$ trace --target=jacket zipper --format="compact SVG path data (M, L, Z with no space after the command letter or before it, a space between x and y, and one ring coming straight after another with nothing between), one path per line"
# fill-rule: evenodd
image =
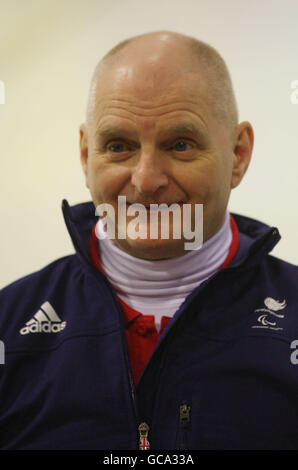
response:
M123 324L123 329L121 329L121 333L124 340L125 347L124 348L124 353L126 358L128 371L132 402L135 414L136 422L140 422L139 420L138 411L135 394L135 389L132 372L129 359L128 348L125 335L125 329ZM148 439L148 435L150 427L146 422L141 422L138 427L139 439L138 450L150 450L150 444ZM108 288L116 305L117 310L121 319L122 319L121 312L122 312L120 303L111 285L107 279L93 266L96 277L102 277Z
M184 403L180 405L179 410L179 438L180 442L178 443L179 445L179 450L188 450L188 441L187 437L190 426L190 416L191 406L186 403Z
M138 426L139 434L139 449L142 450L149 450L150 448L150 444L148 440L149 425L145 422L143 422Z

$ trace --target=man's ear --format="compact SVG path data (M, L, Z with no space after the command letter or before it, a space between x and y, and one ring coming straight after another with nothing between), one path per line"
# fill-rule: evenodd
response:
M86 124L82 124L79 129L80 133L80 158L83 170L85 175L85 179L86 187L89 188L88 181L88 170L87 172L88 165L87 167L88 159L88 136Z
M231 189L237 187L240 183L249 165L252 153L254 140L254 136L253 129L250 123L246 121L244 121L237 126L235 130L234 137L233 161L233 165L231 183Z

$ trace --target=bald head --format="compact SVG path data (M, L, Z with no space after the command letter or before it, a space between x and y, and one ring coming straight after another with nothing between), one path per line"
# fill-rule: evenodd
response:
M133 63L136 70L145 70L144 88L151 83L159 83L166 80L170 83L171 78L180 74L182 81L184 72L192 72L197 74L200 84L204 81L206 93L212 114L231 134L238 122L238 111L230 75L224 60L214 48L203 42L194 38L174 32L164 31L159 31L135 36L120 42L105 55L97 65L93 74L89 95L86 120L87 128L91 127L94 117L94 110L96 106L96 96L102 80L104 83L104 73L127 64Z

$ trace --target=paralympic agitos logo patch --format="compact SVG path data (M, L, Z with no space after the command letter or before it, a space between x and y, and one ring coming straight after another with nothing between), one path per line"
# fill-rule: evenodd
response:
M284 318L284 314L276 313L284 309L287 305L285 299L281 302L274 299L270 297L264 298L264 303L266 308L255 309L253 313L261 312L265 312L258 316L257 321L260 324L252 326L252 328L264 328L276 330L283 330L283 327L277 326L278 322L277 318L278 319Z

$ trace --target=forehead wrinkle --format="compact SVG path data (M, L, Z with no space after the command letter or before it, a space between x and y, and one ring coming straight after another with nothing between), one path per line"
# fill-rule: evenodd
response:
M97 120L97 126L100 126L100 122L104 119L109 117L114 118L126 119L135 123L135 118L152 118L152 119L161 117L165 115L181 113L184 113L184 116L179 116L180 120L186 119L187 115L195 116L195 119L200 121L200 123L206 130L209 127L205 118L200 114L184 107L172 109L172 108L164 110L164 106L162 106L163 110L162 112L152 114L152 109L148 110L148 112L139 113L126 107L118 106L111 106L108 113L106 113L104 108L101 113L98 113ZM168 116L172 119L178 119L178 116ZM171 105L167 105L168 108Z
M97 105L106 107L110 105L114 107L114 102L116 106L123 104L125 106L127 105L134 108L141 108L145 110L152 110L163 107L168 106L181 106L189 104L193 106L198 106L199 103L205 101L205 106L208 107L208 100L207 95L202 96L198 99L197 95L193 94L193 99L185 98L176 100L172 98L170 101L168 97L166 97L166 102L154 104L153 99L147 100L137 99L137 104L135 104L133 100L131 100L115 97L105 97L99 96L97 100ZM156 101L162 101L165 97L157 97L155 94L154 99Z
M162 112L156 113L153 115L148 112L149 113L143 113L143 114L135 112L136 111L128 111L127 108L117 107L118 108L114 108L118 111L124 111L125 113L132 114L141 118L159 117L170 113L171 111L167 110L165 110ZM179 108L174 110L172 112L188 112L194 114L200 119L204 122L202 117L192 112L183 108ZM120 113L119 117L123 117Z
M182 99L184 100L171 101L167 103L158 104L154 105L152 102L152 100L138 100L139 104L140 102L140 107L147 108L149 109L172 105L181 105L189 103L190 104L194 105L198 104L194 101L189 99ZM139 107L139 106L135 105L132 100L127 100L119 98L103 98L101 97L99 101L98 99L98 104L102 104L101 103L105 104L105 102L112 103L114 102L126 105L134 106L135 107ZM143 101L143 103L141 103L141 101ZM147 105L148 102L148 107Z
M113 123L102 123L102 121L106 121L108 119L117 119L126 120L133 124L134 126L136 123L134 118L133 120L130 116L126 116L119 114L102 114L104 115L98 117L98 121L96 122L96 126L97 130L101 128L107 128L105 129L112 128L118 128L118 125ZM121 125L119 125L120 129Z

